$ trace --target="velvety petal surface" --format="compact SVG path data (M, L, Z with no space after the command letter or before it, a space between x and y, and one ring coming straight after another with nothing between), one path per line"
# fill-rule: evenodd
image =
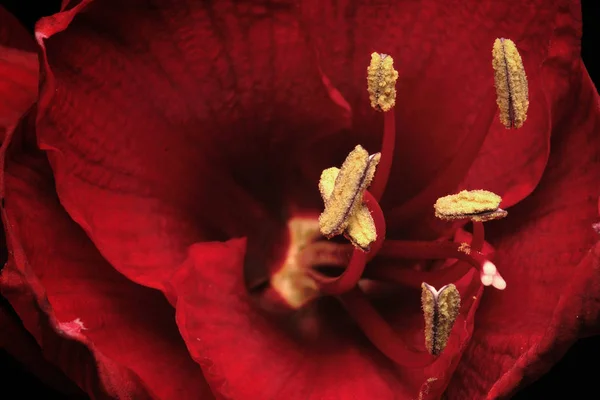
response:
M3 139L7 129L15 124L22 115L35 101L37 93L39 66L33 38L10 13L0 6L0 143Z
M508 284L505 291L486 291L476 317L476 329L468 349L447 392L448 399L481 398L494 399L509 396L520 385L529 383L548 370L567 350L578 337L597 332L600 313L600 251L597 234L591 226L599 220L598 207L600 172L600 113L597 92L581 63L579 73L570 77L569 109L555 125L553 131L552 149L547 169L539 186L530 197L512 209L507 219L490 225L488 240L497 248L496 263Z
M2 217L6 231L10 258L0 277L0 289L2 294L12 305L26 328L40 345L45 358L60 368L94 399L124 398L147 399L211 399L212 395L198 367L189 356L175 326L173 310L160 292L134 284L115 271L101 256L82 230L70 218L58 202L47 157L30 142L18 137L12 141L9 155L5 159L9 138L4 144L0 155L4 168L1 175Z
M246 232L259 223L285 212L282 186L294 182L298 163L305 162L291 154L294 144L309 137L338 131L349 123L349 110L319 70L299 24L294 3L165 1L84 1L66 11L41 20L35 30L45 55L44 81L38 125L39 144L48 154L55 174L59 199L74 220L83 227L102 253L119 271L141 284L159 289L183 258L188 245L202 239L226 239ZM312 197L319 199L316 188Z
M455 190L461 181L465 186L482 186L508 196L507 205L517 203L536 186L546 163L550 130L550 106L558 98L546 98L543 91L542 64L548 53L548 46L557 28L557 14L564 1L381 1L373 2L339 1L332 2L308 1L302 3L302 13L311 38L319 54L323 70L332 77L332 82L348 100L353 109L355 137L373 151L379 149L382 127L382 115L370 109L365 79L365 69L372 51L393 55L399 74L395 112L397 125L396 151L389 188L384 197L383 202L391 232L406 230L406 222L431 214L431 206L437 198ZM530 101L528 120L524 127L517 131L506 130L497 119L491 60L492 43L501 36L514 40L520 50L529 79Z

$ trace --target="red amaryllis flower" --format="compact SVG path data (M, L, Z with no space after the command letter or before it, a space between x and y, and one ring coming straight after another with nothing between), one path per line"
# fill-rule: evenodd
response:
M42 88L37 108L9 138L3 174L4 218L11 257L2 274L2 291L51 361L94 397L177 398L417 398L498 398L546 371L577 337L594 332L598 315L597 238L591 227L598 217L598 97L579 59L579 5L569 1L387 2L167 2L154 4L95 0L65 4L62 12L40 21L35 29L42 59ZM345 240L326 241L319 235L317 217L324 208L318 186L321 171L341 164L356 144L382 158L364 199L373 216L378 240L365 252L351 249ZM490 54L495 38L509 37L518 45L527 74L530 104L525 126L509 131L498 122ZM487 189L501 195L509 218L489 223L485 238L480 223L470 234L459 224L436 222L432 207L437 198L462 189ZM396 106L384 115L370 108L365 78L370 53L392 54L398 73ZM426 327L419 301L422 280L435 286L454 283L462 304L449 329L439 330L440 309ZM338 189L339 203L324 195L327 208L341 203L354 213L362 206L363 183L353 171ZM446 344L429 355L423 334L450 335ZM494 263L507 284L506 290L483 289L482 281L500 288ZM434 295L424 291L425 304Z

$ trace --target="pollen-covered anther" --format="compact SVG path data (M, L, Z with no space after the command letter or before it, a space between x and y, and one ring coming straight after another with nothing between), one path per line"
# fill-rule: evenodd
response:
M495 40L492 53L493 57L492 64L494 71L495 84L497 96L497 102L500 112L499 117L502 124L507 128L520 128L524 123L527 117L527 112L529 104L528 95L528 83L522 60L514 42L509 39L500 38Z
M380 159L380 153L369 155L365 149L358 145L348 156L342 165L341 169L334 167L326 169L322 172L319 184L319 189L325 204L325 209L319 218L320 233L329 238L343 233L355 246L365 251L369 249L370 244L376 240L377 236L374 221L368 209L364 204L362 199L364 192L371 182Z
M377 110L386 112L393 108L395 104L396 93L395 86L398 76L398 72L393 67L393 58L389 55L377 53L372 53L370 65L367 69L367 74L368 92L372 107Z
M446 346L453 326L459 313L461 301L460 294L454 284L445 285L438 291L432 286L426 283L422 283L422 292L421 299L425 325L425 345L430 354L436 355L440 354Z
M483 222L496 219L501 219L507 215L507 211L499 208L502 198L494 193L483 190L470 190L472 191L463 190L457 194L449 195L438 199L434 205L435 213L436 217L448 221L467 219L478 222Z

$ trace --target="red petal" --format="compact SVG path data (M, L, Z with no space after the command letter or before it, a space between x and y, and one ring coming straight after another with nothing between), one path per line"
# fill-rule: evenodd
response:
M476 163L467 184L494 181L493 189L501 193L515 193L513 201L518 200L535 187L546 163L549 132L549 109L543 94L539 66L545 58L554 27L557 3L543 0L529 1L447 1L405 2L385 1L341 4L337 2L308 1L303 3L302 10L313 41L322 55L322 67L355 109L355 140L367 145L372 152L380 146L382 115L370 109L364 84L365 74L370 52L377 51L393 55L400 76L397 85L398 96L395 109L398 127L397 150L388 191L384 197L384 204L395 209L385 214L390 225L398 227L408 219L431 214L431 207L436 198L455 190L479 154L486 163ZM531 105L528 119L524 128L516 132L506 130L497 120L491 61L492 44L497 37L508 37L515 41L521 52L530 81Z
M141 10L126 3L94 2L86 6L84 14L77 8L41 20L35 30L47 53L45 91L38 129L41 146L48 150L62 204L116 268L138 283L161 289L172 268L184 260L186 246L205 238L217 239L240 235L267 217L264 206L281 209L282 175L294 173L291 144L305 140L306 132L320 136L345 126L344 111L330 99L331 88L325 86L291 8L221 2L213 5L189 1Z
M334 302L307 309L283 323L264 314L252 302L243 284L243 266L246 244L244 238L222 243L205 243L192 246L187 260L173 277L172 289L177 295L177 321L192 356L202 367L211 386L221 397L234 399L281 398L302 400L328 398L389 399L402 395L409 395L407 382L403 383L395 372L393 364L372 349L345 318L343 310Z
M2 142L7 129L14 125L23 114L34 102L37 94L38 76L38 62L33 39L12 15L0 6L0 142Z
M175 327L172 309L160 293L134 284L116 272L100 255L80 228L71 221L56 197L48 163L42 153L31 150L32 144L14 140L10 149L27 151L19 154L9 154L2 176L3 216L11 259L1 274L0 289L15 309L27 329L42 347L45 358L57 365L73 380L94 398L130 398L197 399L212 398L201 372L189 357Z
M507 397L520 385L529 383L548 370L579 336L598 332L600 317L600 246L592 225L598 221L598 183L600 179L600 113L597 93L582 64L577 74L571 76L570 108L553 132L552 150L547 169L539 186L530 197L512 209L507 219L490 225L490 242L498 249L496 263L508 285L505 291L489 291L482 301L477 317L477 328L467 352L447 393L449 398L486 398L491 399Z

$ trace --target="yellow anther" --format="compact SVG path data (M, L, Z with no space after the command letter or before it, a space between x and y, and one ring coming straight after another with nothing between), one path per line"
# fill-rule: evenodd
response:
M394 107L396 95L395 84L398 77L398 72L393 67L393 58L389 55L377 53L372 53L370 65L367 69L367 77L369 97L371 102L371 106L377 110L386 112Z
M348 219L348 224L344 234L354 245L366 251L369 247L371 243L375 241L377 237L376 231L373 219L369 210L362 202ZM321 195L325 201L329 198L333 190L336 178L339 172L339 168L333 167L323 171L319 187L321 191Z
M425 325L425 344L428 351L434 355L440 354L446 346L453 326L459 313L461 301L459 292L453 283L443 287L438 291L433 287L426 283L422 283L422 292L421 299Z
M527 117L527 112L529 103L528 96L528 83L522 60L514 42L509 39L495 39L492 53L493 57L492 64L494 70L495 84L497 95L497 103L500 110L499 119L506 128L520 128L524 123Z
M318 219L321 232L324 236L329 237L344 233L349 240L356 246L364 250L368 249L370 244L376 239L376 232L374 222L368 209L362 202L363 193L372 181L380 156L379 152L370 156L362 146L357 146L348 156L340 169L334 167L323 170L319 184L319 189L325 204L325 209Z
M436 217L445 220L450 220L469 219L473 221L480 221L482 222L494 219L499 219L506 216L507 212L499 208L502 198L494 193L483 190L474 190L470 191L464 190L459 193L439 198L434 205L435 213Z

